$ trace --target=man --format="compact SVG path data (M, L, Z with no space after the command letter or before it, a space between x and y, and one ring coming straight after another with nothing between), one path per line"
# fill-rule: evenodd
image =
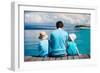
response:
M62 21L58 21L56 24L56 28L58 28L52 32L50 36L50 56L59 57L67 55L66 54L66 45L68 38L68 34L65 30L64 32L63 26L64 28L64 25Z

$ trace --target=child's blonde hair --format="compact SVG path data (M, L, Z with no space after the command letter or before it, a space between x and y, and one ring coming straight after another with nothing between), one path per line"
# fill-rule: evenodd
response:
M72 33L68 35L70 36L69 37L71 41L74 41L76 38L76 34Z
M39 34L39 39L47 39L48 37L48 36L45 31L41 31Z

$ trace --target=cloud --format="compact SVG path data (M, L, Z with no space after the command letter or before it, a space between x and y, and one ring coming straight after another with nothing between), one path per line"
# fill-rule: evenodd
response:
M30 12L25 12L25 23L55 23L57 21L61 20L65 23L78 24L90 24L90 15L86 14L81 14L67 13L57 13L43 12L32 12L28 11Z
M25 22L30 23L34 23L35 22L36 23L43 22L43 18L40 14L29 12L31 13L25 13Z

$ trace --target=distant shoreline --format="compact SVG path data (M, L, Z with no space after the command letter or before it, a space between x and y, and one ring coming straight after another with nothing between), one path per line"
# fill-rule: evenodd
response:
M76 25L75 28L78 29L89 29L90 27L91 26L83 25Z
M80 27L89 27L91 26L85 25L76 25L75 28Z

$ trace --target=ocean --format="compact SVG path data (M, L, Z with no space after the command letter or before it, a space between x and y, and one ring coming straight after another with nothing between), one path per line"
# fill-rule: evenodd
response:
M40 30L41 31L45 31L48 35L49 37L50 35L50 33L57 28L56 27L55 25L45 24L46 25L42 24L44 25L37 24L31 25L33 24L25 24L24 29L24 55L27 56L37 56L39 53L38 49L38 45L39 39L38 38ZM75 28L75 24L67 24L64 26L64 30L70 34L71 33L75 33L77 37L77 39L75 41L79 50L80 53L83 54L90 54L90 28Z

